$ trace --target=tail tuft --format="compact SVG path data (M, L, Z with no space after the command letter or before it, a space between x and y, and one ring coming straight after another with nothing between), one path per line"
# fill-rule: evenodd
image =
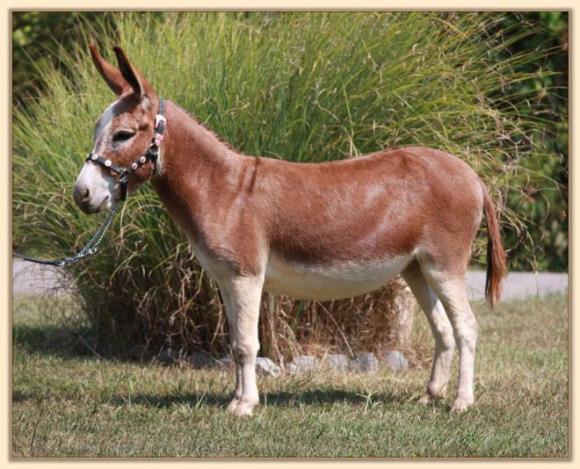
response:
M501 294L501 283L507 272L506 255L502 243L500 234L499 225L492 200L486 188L482 184L484 199L484 209L488 234L487 255L487 270L485 291L485 295L487 300L493 308L500 298Z

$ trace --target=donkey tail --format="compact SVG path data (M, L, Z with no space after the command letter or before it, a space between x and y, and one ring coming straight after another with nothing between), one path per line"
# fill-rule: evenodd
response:
M484 200L484 209L488 234L487 255L487 270L485 292L485 297L493 309L501 295L501 283L507 271L506 256L501 239L498 220L495 213L495 209L491 198L487 189L482 184Z

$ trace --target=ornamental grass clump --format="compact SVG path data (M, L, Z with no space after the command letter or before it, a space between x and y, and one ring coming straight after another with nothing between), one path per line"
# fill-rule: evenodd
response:
M43 98L13 112L13 244L33 253L57 257L80 248L99 223L97 219L82 215L72 200L72 188L85 154L91 149L94 122L114 97L95 71L88 52L89 35L109 58L114 44L120 44L162 97L176 102L242 153L305 162L352 158L390 146L421 145L439 148L461 157L483 178L503 212L503 225L522 231L522 218L501 204L507 195L518 190L520 180L541 177L526 168L525 161L542 156L542 146L530 137L541 122L517 112L527 97L516 93L511 86L532 76L518 71L520 64L534 61L539 51L511 56L504 54L507 44L497 26L499 14L453 13L186 13L113 14L110 26L96 26L72 52L61 51L57 66L47 62L39 66L44 92ZM165 211L149 185L125 202L100 254L71 268L83 311L91 324L98 353L147 356L167 349L177 357L201 351L217 354L227 353L227 323L216 285L198 265L186 240ZM393 303L400 286L394 282L383 290L355 299L321 303L264 295L260 333L263 353L279 361L303 352L376 350L388 344Z

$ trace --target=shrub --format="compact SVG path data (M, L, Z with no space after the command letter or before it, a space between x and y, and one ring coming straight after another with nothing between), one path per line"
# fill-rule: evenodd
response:
M543 125L535 131L534 139L543 143L548 153L547 157L530 159L525 163L530 170L537 171L557 182L549 191L537 186L537 181L521 181L520 190L511 194L507 204L526 218L527 233L506 232L506 238L512 249L512 268L519 270L545 270L568 271L568 61L568 12L558 11L524 12L506 14L499 25L509 26L517 35L517 39L510 44L509 51L521 51L539 49L543 52L537 61L521 64L520 69L530 72L547 69L558 73L540 74L519 84L533 100L533 106L521 106L520 112L542 117ZM521 34L525 29L534 33Z
M108 17L117 27L96 26L99 47L107 54L118 42L163 97L178 103L243 153L311 162L353 157L382 148L409 144L434 146L463 157L486 182L498 204L519 189L521 179L533 180L543 188L551 183L522 163L545 155L544 149L531 138L541 123L531 115L521 116L516 108L526 100L525 94L510 94L514 84L529 79L532 73L516 72L520 64L534 61L539 51L501 57L509 44L498 29L499 14L413 12L409 13L203 13L117 14ZM100 255L72 268L84 309L95 330L101 353L157 352L166 347L183 354L198 350L224 353L227 333L223 308L213 282L197 265L188 245L162 207L149 186L126 202ZM95 228L95 218L82 216L72 201L71 189L86 152L91 148L94 121L113 98L89 59L86 38L69 52L60 52L58 68L45 62L39 68L45 93L37 102L15 111L13 125L13 202L15 243L46 256L57 256L79 248ZM394 284L386 290L357 299L322 304L265 296L261 334L263 350L275 359L301 351L300 339L312 349L326 346L374 349L388 338L388 317L397 288ZM516 230L525 229L520 215L503 206L503 224Z

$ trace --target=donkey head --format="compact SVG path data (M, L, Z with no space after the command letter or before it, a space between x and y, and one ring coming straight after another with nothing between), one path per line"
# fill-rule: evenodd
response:
M94 133L94 142L92 155L97 155L103 161L110 161L106 165L87 159L76 181L73 195L76 203L86 213L95 213L112 207L113 203L122 199L122 191L119 174L111 169L117 167L128 167L142 155L146 153L153 138L155 123L155 117L159 108L159 100L154 90L130 62L122 49L118 47L114 48L118 63L118 68L105 61L93 44L90 49L95 66L109 86L118 97L104 112L97 121ZM152 176L154 169L152 162L140 166L128 176L128 193L134 192L138 186Z

